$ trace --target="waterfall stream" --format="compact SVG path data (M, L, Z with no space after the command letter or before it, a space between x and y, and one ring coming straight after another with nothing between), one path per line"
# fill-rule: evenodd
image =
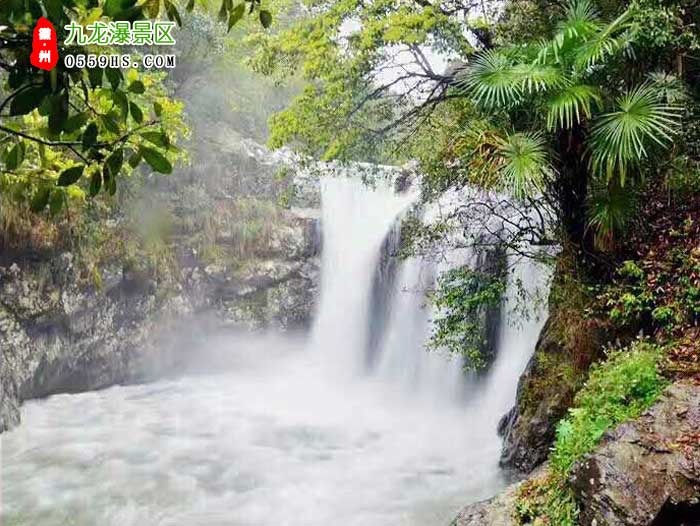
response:
M323 219L322 285L315 324L306 343L275 337L213 338L205 344L231 356L230 367L145 385L113 387L99 392L56 396L24 404L22 426L1 436L0 521L4 526L24 524L94 526L328 526L447 525L461 506L494 493L505 483L497 467L500 447L495 424L513 402L518 378L532 352L542 320L535 317L513 324L511 308L504 308L498 356L488 376L465 394L470 380L462 373L460 360L424 351L432 314L421 293L433 283L441 266L416 258L395 264L385 291L378 293L376 275L385 242L400 215L415 201L415 194L395 194L391 184L379 181L373 189L347 178L330 178L322 182ZM546 285L546 277L536 267L520 263L515 275L528 287ZM509 285L505 306L512 307L516 297L515 286ZM383 296L384 308L373 307L373 297Z

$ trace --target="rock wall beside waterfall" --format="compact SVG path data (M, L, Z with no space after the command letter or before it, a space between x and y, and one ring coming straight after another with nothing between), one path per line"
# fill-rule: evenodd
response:
M607 325L584 315L585 301L578 287L572 286L565 270L560 267L555 270L549 297L549 316L540 333L533 355L519 380L515 404L510 411L503 416L499 424L499 433L503 438L501 465L526 473L530 472L546 460L555 437L556 424L565 415L586 378L590 364L603 354L605 346L616 337Z
M597 448L575 466L570 480L581 510L579 518L581 526L641 526L692 525L700 523L700 387L695 382L679 381L668 387L658 402L637 420L623 424L606 434Z
M205 315L213 328L298 330L309 326L315 302L318 283L318 221L313 215L285 212L264 259L249 260L244 267L208 264L198 259L194 249L177 244L177 266L155 274L132 268L130 263L117 260L101 268L99 278L87 283L79 278L74 255L68 252L50 254L43 257L4 254L5 265L0 267L0 432L10 428L19 422L19 405L24 400L62 392L76 392L101 388L117 383L139 381L176 368L182 360L193 331L186 328L193 317Z

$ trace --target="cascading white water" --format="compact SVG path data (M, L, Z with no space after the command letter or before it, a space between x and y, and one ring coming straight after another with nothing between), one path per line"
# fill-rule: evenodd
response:
M460 506L495 493L504 482L497 468L500 445L494 423L512 402L518 375L533 349L539 322L530 320L520 328L502 323L501 347L490 377L469 404L452 396L425 397L425 393L442 392L451 381L461 382L458 363L423 350L430 315L420 294L439 268L416 258L400 265L389 301L386 332L371 372L364 369L374 271L379 259L382 242L395 219L414 199L409 195L395 195L386 182L371 190L354 181L338 178L323 182L323 284L317 317L310 343L302 350L281 339L222 340L205 342L234 358L230 369L147 385L115 387L100 392L57 396L24 404L22 427L2 436L0 524L144 526L327 526L446 525ZM524 267L519 269L528 288L538 279ZM509 302L516 293L509 286Z
M321 295L312 336L312 346L324 353L333 355L333 359L339 366L354 371L363 365L361 353L367 338L370 294L373 274L379 260L382 242L399 213L409 205L415 197L411 195L397 195L388 179L380 177L372 188L356 178L346 177L327 177L321 181L323 246L321 281Z

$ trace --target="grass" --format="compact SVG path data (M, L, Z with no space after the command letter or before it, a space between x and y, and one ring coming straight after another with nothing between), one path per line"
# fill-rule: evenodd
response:
M662 347L639 340L624 349L610 352L605 361L593 366L587 381L577 395L567 417L558 423L556 438L550 457L548 472L543 477L529 481L520 486L515 511L516 518L519 524L569 526L576 526L578 513L577 506L567 480L574 464L594 449L606 432L623 422L636 418L656 400L666 385L666 381L661 374L660 363L663 353Z

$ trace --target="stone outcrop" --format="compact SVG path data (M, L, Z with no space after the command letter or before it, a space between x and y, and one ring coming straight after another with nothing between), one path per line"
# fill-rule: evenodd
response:
M555 428L557 423L565 414L575 394L575 390L554 378L548 378L553 361L565 359L565 351L553 333L551 320L548 320L541 332L535 351L518 383L516 404L499 422L499 433L504 439L501 460L503 466L512 467L524 472L529 472L546 460L551 445L555 437Z
M700 385L687 382L678 382L668 387L658 402L638 419L624 424L606 434L596 450L575 466L570 482L576 494L581 510L580 519L582 526L687 526L700 524Z
M99 389L113 384L143 381L177 369L185 360L203 316L212 330L222 329L255 330L270 328L281 330L303 329L309 325L315 304L319 273L318 250L318 221L312 217L300 217L290 213L271 240L271 249L264 260L254 259L237 268L201 263L192 249L178 247L181 256L189 250L191 257L179 257L178 267L155 276L134 269L119 261L103 266L96 284L80 278L73 255L67 252L39 258L19 258L6 266L0 266L0 433L19 423L19 406L23 400L61 393Z
M548 319L542 329L533 355L519 381L515 406L499 422L499 433L504 439L500 465L528 473L545 461L555 437L555 431L558 421L565 416L574 399L575 395L587 377L590 364L598 358L612 338L609 327L585 318L579 311L563 310L550 300L550 311Z
M155 349L157 335L156 326L168 333L168 321L192 314L193 304L180 292L158 296L155 281L113 269L104 270L102 289L80 286L76 281L72 254L64 253L39 266L27 264L0 268L0 432L19 422L19 404L26 399L46 396L61 392L75 392L103 387L116 383L137 380L145 371L145 360Z
M517 526L513 516L513 512L516 496L517 485L513 485L502 493L495 497L469 505L452 521L451 526Z

